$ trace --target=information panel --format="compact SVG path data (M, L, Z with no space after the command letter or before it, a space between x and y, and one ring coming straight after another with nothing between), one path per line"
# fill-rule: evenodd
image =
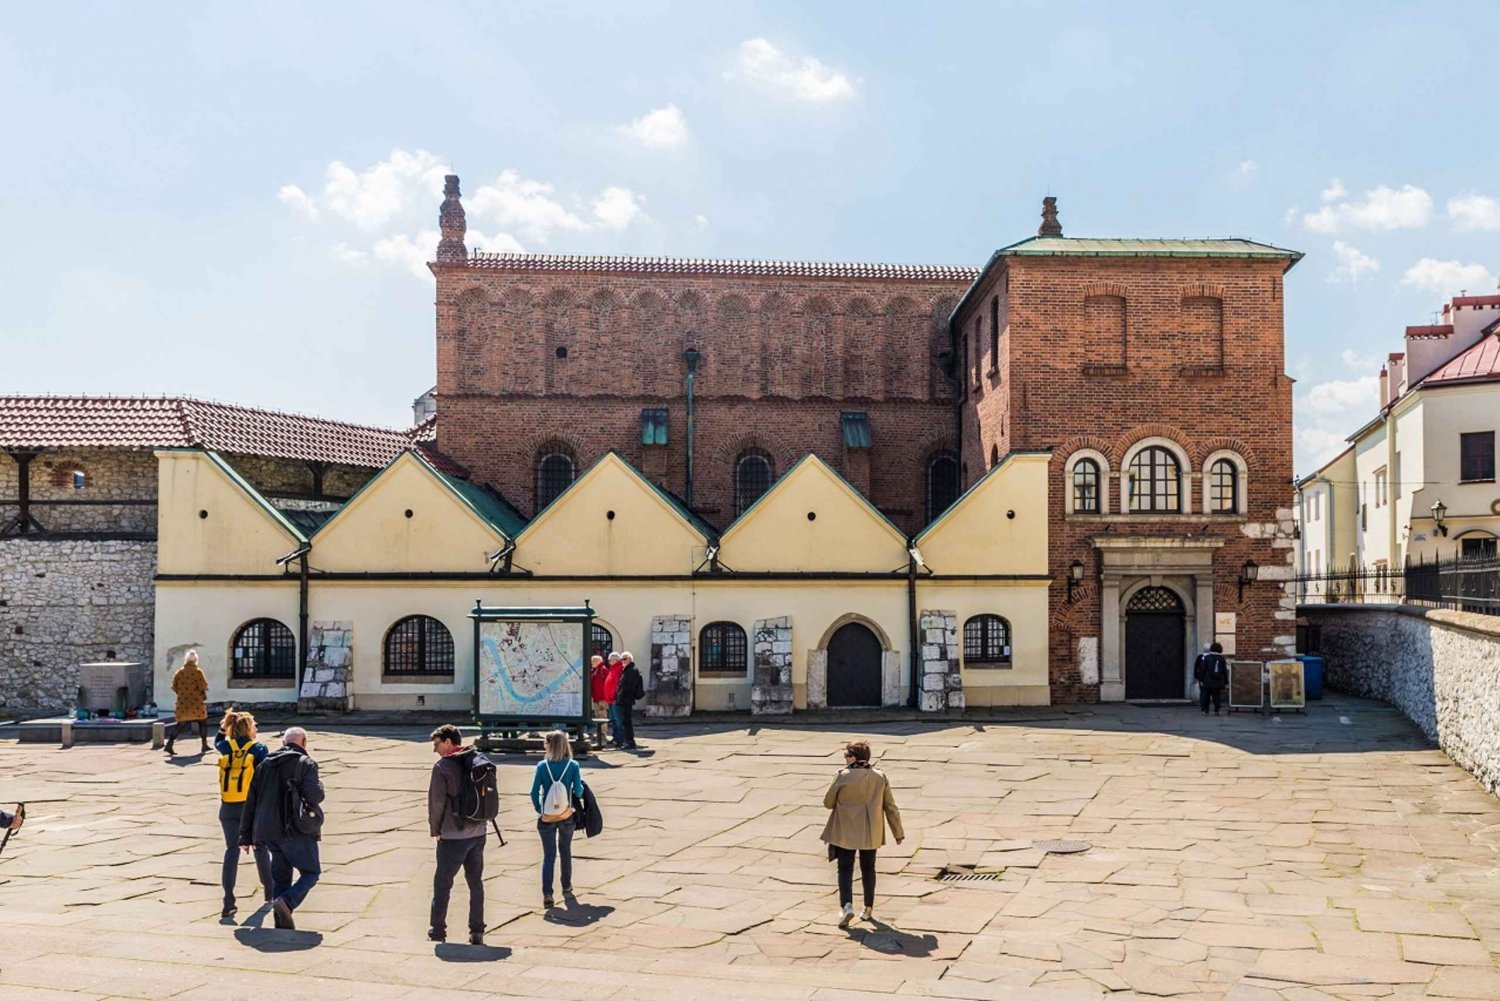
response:
M1273 709L1304 709L1306 704L1304 667L1301 661L1293 659L1270 661L1268 665L1270 676L1270 704Z
M1263 705L1263 680L1264 664L1258 661L1232 660L1229 664L1230 677L1229 682L1229 704L1231 709L1261 709Z
M475 717L483 723L521 722L544 723L586 721L588 714L585 638L593 610L585 609L502 609L480 608L475 609Z

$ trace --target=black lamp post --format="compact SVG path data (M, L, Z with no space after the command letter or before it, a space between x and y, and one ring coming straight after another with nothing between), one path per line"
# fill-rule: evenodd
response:
M1435 530L1437 534L1446 537L1448 533L1448 529L1445 523L1445 518L1447 510L1446 506L1439 498L1431 507L1431 511L1435 525Z
M1083 580L1085 569L1083 562L1079 560L1076 560L1071 563L1067 584L1068 588L1067 600L1070 604L1074 599L1074 593L1076 585Z
M1252 560L1247 559L1243 565L1238 581L1239 589L1238 599L1242 604L1245 587L1254 583L1258 578L1259 566Z

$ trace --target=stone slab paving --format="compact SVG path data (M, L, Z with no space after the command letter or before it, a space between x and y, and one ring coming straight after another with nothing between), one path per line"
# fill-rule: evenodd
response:
M432 863L423 798L432 757L421 726L314 728L311 741L329 790L324 876L289 933L272 928L249 863L240 868L240 923L220 922L214 758L166 758L141 746L53 748L0 742L0 797L28 801L30 824L0 858L0 998L404 999L427 987L449 998L646 999L713 997L861 1001L906 997L1024 1001L1095 1001L1101 997L1286 1001L1418 997L1500 999L1500 806L1392 709L1342 697L1314 706L1306 716L1205 718L1189 707L1030 710L939 722L796 718L783 724L690 721L640 727L646 754L609 753L585 766L607 818L603 837L575 840L577 898L548 913L540 909L539 851L526 795L535 758L499 757L508 846L487 851L488 947L425 941ZM835 926L834 872L817 837L825 817L820 798L839 763L843 739L870 738L902 805L909 839L882 852L876 920L843 932ZM1032 842L1053 837L1091 842L1081 855L1045 854ZM944 866L967 867L987 878L963 884L936 880ZM461 927L466 897L460 880L449 922Z

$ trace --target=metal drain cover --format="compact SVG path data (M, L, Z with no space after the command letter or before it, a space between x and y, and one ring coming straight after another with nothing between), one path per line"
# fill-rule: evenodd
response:
M1033 842L1033 848L1055 854L1072 854L1084 852L1092 848L1091 843L1073 840L1042 840Z
M1001 874L997 872L976 872L961 870L944 869L937 877L939 881L961 883L989 882L998 880Z

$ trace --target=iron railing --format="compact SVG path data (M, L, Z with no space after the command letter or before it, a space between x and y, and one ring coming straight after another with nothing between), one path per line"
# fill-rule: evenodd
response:
M1305 604L1363 603L1396 604L1403 603L1496 615L1500 615L1500 557L1486 555L1478 557L1411 561L1400 567L1351 565L1345 569L1295 577L1294 581L1298 602Z

